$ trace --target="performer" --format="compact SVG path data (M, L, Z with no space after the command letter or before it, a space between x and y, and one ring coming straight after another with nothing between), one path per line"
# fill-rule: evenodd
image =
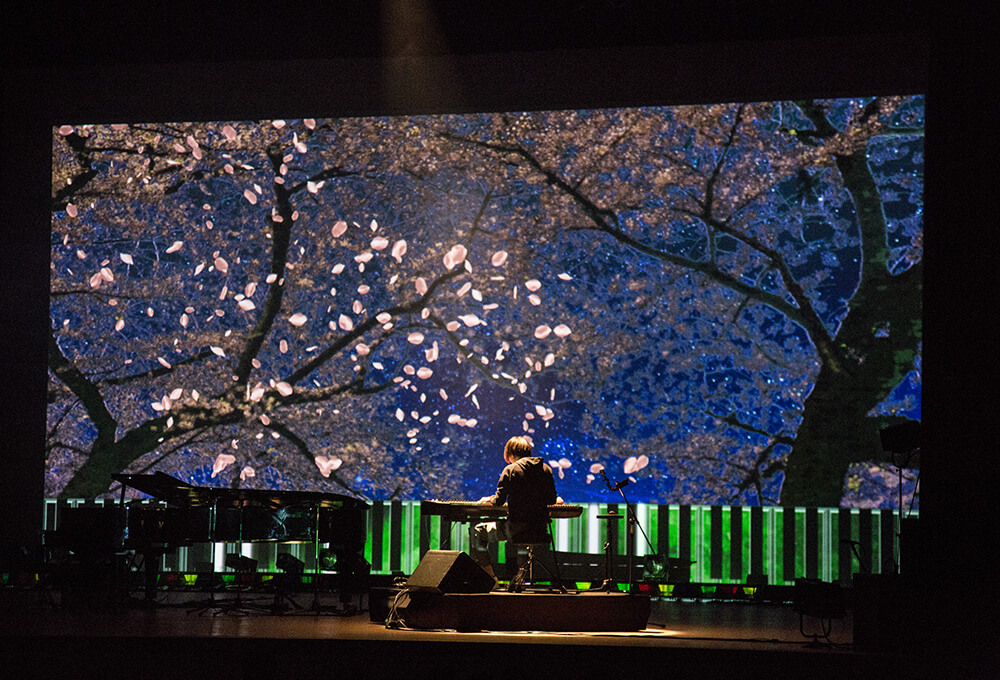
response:
M527 437L516 436L509 439L504 448L504 459L507 464L500 476L495 494L481 498L480 504L508 505L507 521L478 523L473 530L472 556L483 569L495 577L489 554L489 544L505 540L517 542L538 542L538 537L547 536L549 517L547 506L564 502L557 496L552 469L539 457L532 456L532 443Z

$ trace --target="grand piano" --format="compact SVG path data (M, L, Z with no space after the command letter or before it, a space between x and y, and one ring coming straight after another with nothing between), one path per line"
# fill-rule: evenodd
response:
M179 547L205 542L267 542L327 544L339 556L354 556L363 551L367 537L367 502L345 495L315 492L198 487L161 472L147 475L115 474L111 476L122 485L121 504L64 508L58 527L45 538L49 549L63 549L87 558L97 558L118 552L133 551L145 555L147 579L155 577L154 566L159 555ZM148 500L125 502L127 488L133 488L150 497L155 503Z

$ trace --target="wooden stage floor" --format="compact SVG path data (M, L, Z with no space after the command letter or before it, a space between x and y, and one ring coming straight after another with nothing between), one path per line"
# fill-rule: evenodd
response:
M973 665L963 671L941 661L942 655L915 645L888 651L862 649L854 644L851 614L833 621L828 638L813 646L800 630L800 618L790 604L653 599L647 627L642 631L618 633L478 632L391 629L370 619L365 598L345 613L334 596L319 603L328 605L327 611L308 611L314 596L300 593L292 597L304 610L275 615L262 609L249 611L194 610L192 593L159 593L156 606L113 606L87 600L63 607L49 595L33 591L0 591L0 665L6 678L100 677L179 678L266 678L276 680L312 677L363 678L491 678L495 677L618 678L713 678L723 675L741 678L899 678L976 677L978 670ZM806 633L820 632L820 620L807 617L804 622ZM268 605L274 597L257 598L257 603Z

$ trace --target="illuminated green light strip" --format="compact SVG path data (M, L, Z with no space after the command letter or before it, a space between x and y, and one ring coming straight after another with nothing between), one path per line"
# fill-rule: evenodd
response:
M760 510L763 520L763 542L761 546L752 545L752 507L722 508L722 579L711 579L711 506L691 506L691 559L695 561L689 572L690 581L698 583L744 583L750 571L754 552L759 550L771 585L793 585L796 577L809 573L810 566L807 561L806 508L765 507ZM853 542L871 537L863 557L870 548L871 572L880 573L898 557L894 534L899 531L898 513L893 510L888 520L879 510L820 508L817 512L818 543L816 572L821 580L829 582L848 582L853 574L862 571L862 566L848 545L841 544L841 522L850 521L843 529ZM225 556L231 553L242 554L259 561L259 571L274 571L277 552L289 552L311 566L315 564L312 544L279 545L267 543L211 543L199 548L181 546L175 554L162 557L161 570L168 572L195 572L198 562L210 561L216 573L225 573ZM553 521L554 535L558 551L600 555L607 535L607 522L596 517L607 511L607 504L584 504L584 513L578 518ZM662 531L667 533L667 557L679 557L681 506L636 504L636 515L656 553ZM420 504L415 501L402 502L402 552L400 562L403 573L411 573L420 560ZM374 574L390 574L391 518L390 505L385 503L381 526L369 528L382 534L382 568L373 570ZM783 570L784 512L795 512L794 575ZM45 499L43 509L44 530L49 531L56 529L59 508L76 507L84 503L80 498L61 501ZM731 573L731 552L735 543L730 535L731 517L734 511L741 511L741 573ZM451 527L451 549L469 551L468 524L456 522ZM440 548L440 517L432 517L429 523L431 548ZM618 555L626 554L625 521L619 521ZM651 552L640 533L637 539L636 554L640 556ZM365 558L372 564L372 542L367 541ZM851 573L841 574L841 553L847 551L843 557ZM907 515L916 519L920 513L912 512Z

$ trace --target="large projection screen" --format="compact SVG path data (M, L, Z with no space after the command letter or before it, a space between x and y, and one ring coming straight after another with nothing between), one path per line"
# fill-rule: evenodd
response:
M51 329L45 495L86 498L114 494L110 473L164 471L194 485L334 491L372 499L476 499L493 491L507 437L526 433L554 470L560 496L576 503L608 500L598 469L628 483L631 501L654 503L890 507L917 507L915 469L902 472L879 443L880 428L920 418L924 99L919 93L851 98L416 116L68 124L52 128Z

